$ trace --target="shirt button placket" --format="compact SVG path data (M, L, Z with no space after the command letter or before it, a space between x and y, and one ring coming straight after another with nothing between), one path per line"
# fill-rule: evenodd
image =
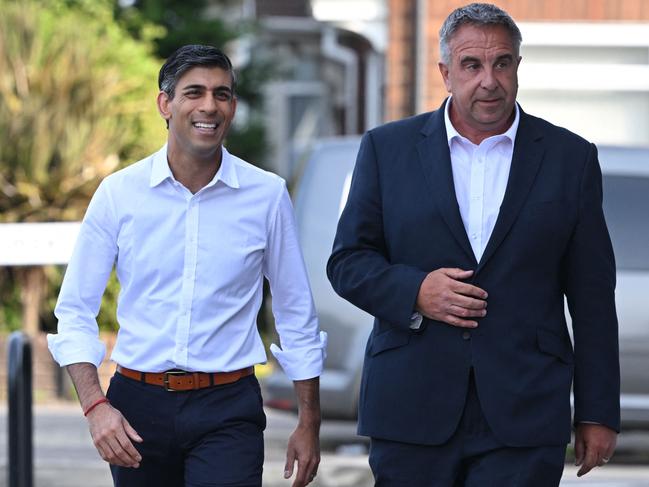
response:
M183 276L181 288L179 325L177 331L175 361L179 367L183 368L187 367L188 342L189 338L191 318L191 311L193 299L195 278L196 276L199 221L199 216L198 195L194 195L188 200L185 222L185 248L184 257Z

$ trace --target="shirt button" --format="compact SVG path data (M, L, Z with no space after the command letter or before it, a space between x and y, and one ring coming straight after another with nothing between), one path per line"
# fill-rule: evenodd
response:
M462 336L463 339L465 340L469 340L471 337L471 332L469 331L463 331Z
M472 234L471 237L471 238L475 240L477 237L477 235L476 234Z

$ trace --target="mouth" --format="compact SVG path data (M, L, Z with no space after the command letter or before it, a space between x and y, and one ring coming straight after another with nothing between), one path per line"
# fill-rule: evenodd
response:
M214 132L219 126L219 124L215 122L203 122L195 121L197 122L192 122L192 125L200 131L202 132L209 133Z

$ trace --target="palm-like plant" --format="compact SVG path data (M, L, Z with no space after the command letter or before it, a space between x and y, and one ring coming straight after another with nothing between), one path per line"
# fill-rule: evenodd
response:
M87 1L43 0L37 2L0 0L0 222L22 222L76 220L81 218L91 195L101 178L114 170L124 161L132 161L160 145L164 139L164 127L155 110L157 62L144 42L136 42L113 21L112 2L105 0ZM22 286L23 320L25 330L34 334L38 329L39 311L46 289L45 275L41 267L24 267L15 272Z

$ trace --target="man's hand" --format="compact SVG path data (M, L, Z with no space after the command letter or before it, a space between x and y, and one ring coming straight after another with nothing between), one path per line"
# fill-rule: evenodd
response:
M131 440L140 443L142 439L117 409L113 408L109 403L102 403L89 412L87 417L91 436L95 446L103 459L112 464L120 466L137 468L142 458L134 446Z
M576 428L575 439L575 465L582 466L577 473L578 478L584 475L596 466L602 466L608 462L614 453L617 439L617 433L606 426L598 424L583 423L579 423Z
M141 457L133 445L131 440L142 443L142 439L117 409L113 408L108 402L96 403L104 397L100 385L96 367L92 364L81 362L66 366L79 397L82 409L86 413L90 431L93 441L102 458L110 463L125 467L139 467Z
M316 476L320 460L319 437L319 423L316 425L299 425L290 437L288 443L284 477L288 479L292 476L296 459L298 466L296 476L294 481L291 487L302 487L308 485Z
M455 326L473 328L477 327L479 323L469 318L486 316L487 294L483 289L460 281L469 278L474 272L470 270L463 270L456 268L440 268L428 274L422 283L417 297L416 308L423 316Z
M297 398L299 419L297 428L289 438L284 473L284 478L288 479L293 475L295 460L298 465L297 474L291 487L304 487L315 479L320 461L319 434L321 419L319 396L319 376L310 379L293 381Z

